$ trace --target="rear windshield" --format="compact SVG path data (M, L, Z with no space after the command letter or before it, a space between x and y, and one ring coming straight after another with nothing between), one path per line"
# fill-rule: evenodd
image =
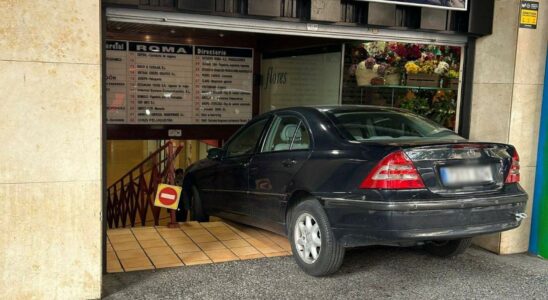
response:
M452 131L429 120L411 113L391 111L346 111L344 112L330 112L328 114L345 138L357 141L385 140L404 139L463 139Z

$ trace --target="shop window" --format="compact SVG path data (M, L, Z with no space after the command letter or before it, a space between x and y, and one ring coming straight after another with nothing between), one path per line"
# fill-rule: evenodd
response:
M428 118L442 125L454 130L456 120L461 64L461 54L462 48L458 46L450 46L377 41L367 41L345 45L345 70L343 79L342 104L352 104L375 105L403 108Z

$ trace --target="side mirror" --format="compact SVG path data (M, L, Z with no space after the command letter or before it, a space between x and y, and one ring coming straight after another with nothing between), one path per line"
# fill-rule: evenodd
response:
M209 159L216 160L221 158L223 154L223 149L219 148L212 148L207 151L207 158Z

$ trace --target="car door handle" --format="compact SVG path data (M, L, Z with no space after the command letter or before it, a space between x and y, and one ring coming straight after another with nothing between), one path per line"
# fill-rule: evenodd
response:
M241 166L245 168L247 168L248 167L250 163L248 162L243 162L239 164L241 165L239 166Z
M287 159L283 161L282 160L282 165L285 167L289 167L293 166L297 164L297 161L294 159Z

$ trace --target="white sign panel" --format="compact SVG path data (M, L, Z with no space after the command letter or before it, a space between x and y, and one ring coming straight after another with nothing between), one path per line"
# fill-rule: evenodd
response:
M245 48L228 48L119 41L107 41L106 49L107 122L113 124L242 124L248 121L252 115L253 50Z
M440 9L453 10L461 10L466 11L467 9L468 0L406 0L361 0L361 1L386 3L403 5L416 6L436 8Z
M263 58L261 68L261 111L264 112L275 109L286 107L304 105L335 105L339 103L340 87L341 57L341 52L326 53L270 58Z

